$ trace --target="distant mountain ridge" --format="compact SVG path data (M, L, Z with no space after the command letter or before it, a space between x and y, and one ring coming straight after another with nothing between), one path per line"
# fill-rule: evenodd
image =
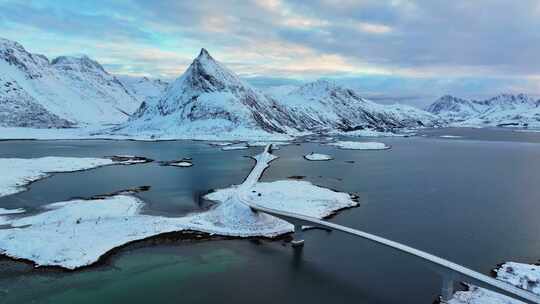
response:
M0 38L0 119L0 126L14 127L55 128L91 125L102 125L119 123L125 121L139 106L146 97L136 93L114 76L110 74L97 62L86 56L79 57L61 56L49 61L48 57L38 54L33 54L25 50L23 46L16 42Z
M401 105L381 105L361 97L353 90L339 85L332 81L324 80L318 80L300 87L283 96L279 101L298 119L297 124L302 125L305 130L311 130L325 129L345 131L368 128L381 130L397 128L432 126L436 124L437 118L433 115L411 106Z
M529 127L540 127L540 101L524 94L502 94L485 100L468 100L459 98L449 95L445 95L426 108L427 111L439 116L446 122L454 126L506 126Z

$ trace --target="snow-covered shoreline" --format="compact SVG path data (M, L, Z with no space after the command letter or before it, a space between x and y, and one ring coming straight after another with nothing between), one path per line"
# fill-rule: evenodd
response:
M497 279L506 282L519 288L523 289L540 296L540 266L536 265L512 262L506 262L496 269L494 271ZM490 290L472 285L467 285L468 289L464 291L457 291L448 303L449 304L523 304L524 302L514 299Z
M148 162L148 159L132 156L114 156L107 158L89 158L67 157L46 157L29 159L15 158L0 158L0 168L10 173L0 175L0 197L14 194L26 190L29 184L48 177L55 173L60 173L71 172L94 169L102 166L135 164Z
M57 266L68 269L75 269L93 264L113 249L129 243L173 232L183 233L194 231L215 235L235 237L262 237L273 238L293 231L293 225L287 222L263 213L255 213L244 201L249 200L261 205L277 209L289 210L320 218L332 215L338 210L359 205L352 196L346 193L341 193L313 185L308 182L288 180L265 183L258 182L262 173L276 157L267 150L253 157L257 162L242 184L224 189L208 194L206 198L215 201L216 205L209 210L180 217L167 217L142 214L141 210L145 203L135 196L122 193L85 200L78 199L46 205L44 212L33 215L5 215L1 218L3 225L10 225L10 228L0 229L0 253L11 258L31 261L37 266Z

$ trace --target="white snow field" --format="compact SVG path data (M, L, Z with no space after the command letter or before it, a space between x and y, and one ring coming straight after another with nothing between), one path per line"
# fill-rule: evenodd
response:
M443 135L439 136L440 138L453 139L458 139L463 138L463 136L453 135Z
M507 262L500 267L497 271L497 278L501 280L509 283L520 288L528 290L536 294L540 295L540 266L513 262Z
M195 231L226 236L245 237L273 237L293 231L292 224L263 213L254 213L244 201L252 200L258 204L276 209L286 210L321 218L334 213L340 209L357 205L350 195L315 186L307 182L290 180L265 183L257 183L264 170L275 157L266 148L264 152L255 156L256 165L242 184L208 194L206 198L213 200L218 204L208 211L177 218L147 215L139 213L145 204L134 196L122 194L101 199L83 200L74 200L47 205L43 213L4 221L12 228L0 229L0 253L10 257L33 261L38 266L58 266L69 269L74 269L94 263L103 255L112 249L130 242L169 232Z
M20 192L26 190L25 186L35 181L48 177L51 173L70 172L91 169L102 166L121 164L131 164L135 161L129 159L122 161L114 161L109 158L86 158L64 157L44 157L40 158L27 159L13 158L0 158L0 167L4 171L0 176L0 197Z
M304 156L305 159L311 161L325 161L332 160L333 158L332 156L325 154L311 152L311 153L308 154Z
M0 208L0 225L3 225L8 223L9 221L8 217L6 215L18 214L21 213L25 212L25 210L21 208L14 209L10 209Z
M469 291L459 291L455 293L451 300L448 301L448 304L525 304L524 302L517 300L512 299L508 297L492 291L482 288L475 286L469 286Z
M247 144L243 143L239 144L236 144L223 146L221 149L223 151L240 150L244 150L249 148L249 146Z
M498 269L496 271L497 279L506 282L515 286L529 291L540 296L540 266L528 264L512 262L507 262ZM522 304L524 302L513 299L495 292L471 285L467 291L459 291L455 293L449 304Z
M377 142L366 142L344 141L337 141L339 142L330 143L326 144L329 145L339 147L340 149L357 150L383 150L388 149L391 147L383 143Z

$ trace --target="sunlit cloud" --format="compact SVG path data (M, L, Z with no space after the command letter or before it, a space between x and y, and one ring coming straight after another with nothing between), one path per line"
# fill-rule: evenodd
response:
M30 51L44 54L50 57L85 53L102 63L112 73L174 78L184 71L202 47L241 75L302 79L309 80L320 77L393 77L415 90L421 90L426 79L438 84L434 88L442 92L444 87L460 90L499 92L503 90L532 92L539 91L540 57L540 4L535 0L511 1L496 0L458 1L354 0L270 0L222 1L126 0L110 1L100 0L79 2L48 0L36 1L0 0L0 36L21 42ZM467 83L471 86L453 86L449 83Z

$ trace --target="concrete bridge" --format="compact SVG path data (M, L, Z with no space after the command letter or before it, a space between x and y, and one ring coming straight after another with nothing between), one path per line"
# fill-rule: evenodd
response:
M390 240L365 232L340 225L308 216L268 208L254 204L248 203L254 212L262 212L284 220L293 224L295 228L293 246L303 246L304 242L302 238L302 226L306 225L343 232L347 234L373 242L416 257L429 262L437 266L442 279L441 296L443 301L450 300L454 292L455 283L460 282L467 282L508 296L515 299L523 301L527 303L540 303L540 297L532 293L509 284L434 255L391 240Z
M311 226L343 232L352 236L370 241L413 256L426 261L434 265L441 277L441 297L443 302L450 300L454 292L454 287L457 282L466 282L509 296L509 297L529 303L540 304L540 297L532 293L486 275L480 273L442 258L397 242L365 232L340 225L316 218L286 211L269 208L255 204L246 199L245 193L250 187L254 185L272 160L277 158L271 154L271 145L268 145L261 154L254 157L257 163L250 174L239 188L236 199L247 205L255 212L262 212L279 218L293 224L295 228L293 246L297 247L305 245L302 236L302 226Z

